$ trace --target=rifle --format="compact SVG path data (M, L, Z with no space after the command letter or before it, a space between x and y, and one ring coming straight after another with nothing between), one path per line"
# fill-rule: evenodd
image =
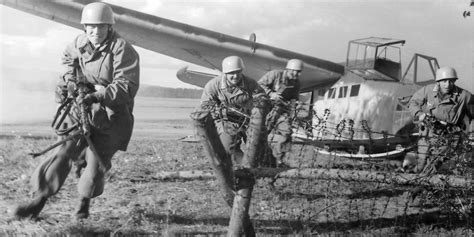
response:
M77 71L77 94L69 95L73 98L67 98L65 102L59 107L55 118L53 121L53 125L55 122L62 110L68 103L68 105L56 128L57 129L64 119L67 114L70 110L70 103L76 103L76 105L79 109L79 122L75 124L64 132L66 134L74 130L74 132L61 140L51 145L42 151L37 153L29 153L34 158L38 156L42 155L56 147L76 138L83 136L94 155L94 156L98 158L99 169L104 172L107 170L100 157L90 137L91 135L91 131L89 115L89 108L83 103L77 105L76 98L73 97L83 98L86 96L89 90L86 79L82 73L79 68Z
M232 107L228 105L223 105L225 109L227 109L230 113L234 113L235 114L238 116L248 119L250 119L250 115L246 114L247 113L242 112L236 108Z

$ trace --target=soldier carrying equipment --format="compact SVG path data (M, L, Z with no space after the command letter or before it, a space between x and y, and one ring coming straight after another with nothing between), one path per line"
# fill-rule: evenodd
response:
M291 123L296 114L296 102L299 97L300 86L299 77L303 69L303 62L298 59L290 59L287 63L285 70L274 70L270 71L261 77L258 82L272 101L272 110L268 113L266 121L268 132L268 142L272 150L272 154L278 167L288 167L282 160L289 151L291 146L291 140L292 128Z
M55 129L57 136L66 136L47 148L40 152L34 153L29 153L34 158L43 154L71 140L84 138L92 152L98 157L100 157L90 137L91 135L90 112L90 106L77 102L83 100L87 94L94 92L94 88L91 84L87 83L85 78L80 71L77 71L78 82L75 86L76 90L68 95L67 90L64 95L68 96L60 106L58 107L57 112L51 126ZM78 118L74 124L68 128L61 129L64 121L67 116L72 116ZM99 164L99 168L104 172L106 171L106 167L103 163L100 158L96 160ZM85 158L81 156L80 158L76 163L79 169L83 168L81 164L86 162L81 160ZM71 114L71 108L74 108L73 114Z
M134 101L139 85L139 57L134 48L113 29L114 22L114 15L111 7L105 3L95 2L84 6L81 21L84 27L84 32L77 36L65 49L61 60L65 69L57 88L58 102L63 103L59 108L53 124L59 135L64 138L46 149L50 150L56 147L55 152L42 161L31 176L32 191L34 199L26 204L18 206L12 213L18 218L36 217L40 213L48 198L56 194L62 187L71 169L72 162L84 160L87 164L79 177L78 188L79 207L74 217L78 219L88 218L91 199L101 195L104 190L106 173L112 166L111 160L116 152L120 150L125 151L132 135L134 120L133 113ZM32 154L36 156L46 153L44 151Z
M255 179L247 169L256 167L260 147L264 147L262 136L264 132L263 128L268 99L263 90L257 83L243 74L244 66L242 59L237 56L229 56L222 61L222 74L209 81L204 88L201 100L201 104L192 115L198 135L213 166L215 174L220 186L222 195L229 206L233 207L229 228L229 236L237 236L243 234L254 237L255 233L248 213L253 186Z
M463 144L471 126L474 114L474 96L469 92L455 85L455 82L458 78L455 69L451 67L441 67L436 72L435 84L431 84L421 88L412 96L409 102L409 109L415 120L420 121L420 136L417 145L418 150L416 155L410 157L416 157L417 162L410 162L406 158L404 164L404 169L408 169L411 163L415 163L414 172L432 173L438 172L438 167L444 162L435 157L440 156L450 156L449 151L454 152L451 148L455 149L459 144ZM436 165L427 165L436 160Z

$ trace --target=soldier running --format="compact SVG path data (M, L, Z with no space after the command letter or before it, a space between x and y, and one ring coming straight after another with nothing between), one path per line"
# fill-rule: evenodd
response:
M31 178L33 189L34 199L27 204L18 206L13 213L18 218L37 217L45 205L48 198L56 194L62 186L71 169L72 162L80 158L82 153L85 149L85 159L87 164L78 182L79 204L75 217L79 219L88 218L90 201L103 193L105 182L105 174L111 167L111 159L118 150L126 151L132 133L134 120L133 113L134 99L139 86L139 56L132 46L117 34L112 27L115 23L111 7L104 3L97 2L86 5L83 10L80 24L84 25L85 33L77 36L71 44L67 46L62 59L66 69L58 88L61 102L71 98L76 99L71 102L72 107L68 112L68 119L61 121L60 129L66 131L64 135L74 133L90 122L90 131L86 131L91 136L77 136L67 141L57 148L52 156L42 162L36 169ZM86 113L85 121L79 119ZM78 96L78 91L86 94Z

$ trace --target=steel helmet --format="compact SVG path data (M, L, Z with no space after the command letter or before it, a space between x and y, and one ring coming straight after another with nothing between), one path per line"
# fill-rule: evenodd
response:
M301 60L297 59L290 59L287 64L286 67L286 69L296 70L298 71L302 71L303 69L303 62Z
M434 80L438 81L450 79L458 79L457 74L455 69L451 67L441 67L443 68L439 68L436 72L436 79Z
M226 57L222 62L222 72L224 73L228 73L241 70L244 70L244 64L241 58L237 56L228 56L230 57Z
M84 7L82 11L81 24L115 24L115 22L113 12L110 6L104 3L100 2L96 2L88 4Z

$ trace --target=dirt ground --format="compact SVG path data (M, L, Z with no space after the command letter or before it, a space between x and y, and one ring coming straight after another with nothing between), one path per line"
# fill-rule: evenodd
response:
M204 154L202 146L198 143L181 142L180 139L194 132L189 119L144 120L137 122L132 140L127 152L120 152L113 158L113 166L107 177L107 182L104 194L92 201L90 218L79 222L72 218L78 203L76 187L77 179L72 172L62 190L55 196L49 199L38 220L15 220L11 218L11 210L16 204L26 202L30 197L29 176L43 157L34 159L26 153L40 150L56 141L47 128L47 124L8 125L2 127L2 135L0 139L0 178L1 182L0 197L0 235L101 235L212 236L226 235L231 210L220 195L216 181L212 179L199 179L188 181L158 179L156 174L162 171L195 170L211 171L211 166ZM467 236L472 235L472 216L462 219L442 212L433 204L413 206L408 195L410 188L378 183L348 182L337 180L305 180L259 179L253 193L250 215L258 236L313 235L404 235L409 234ZM290 163L296 167L320 167L324 165L311 148L306 146L294 146Z

